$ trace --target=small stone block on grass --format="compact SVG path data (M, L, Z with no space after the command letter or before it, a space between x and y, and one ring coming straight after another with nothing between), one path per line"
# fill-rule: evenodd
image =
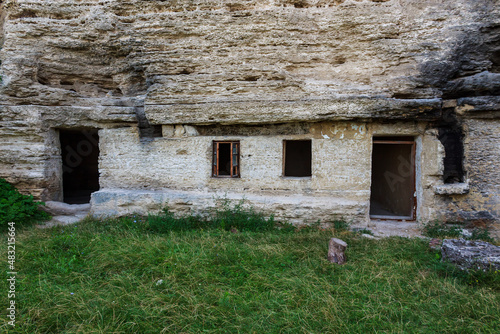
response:
M346 261L345 253L344 253L347 247L347 243L342 240L335 238L331 238L329 242L328 256L328 260L332 263L340 264L341 265L345 263Z

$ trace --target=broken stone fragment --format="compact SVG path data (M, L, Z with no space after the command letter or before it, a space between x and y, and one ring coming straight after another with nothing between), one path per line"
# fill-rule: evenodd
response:
M500 247L483 241L458 239L445 239L441 248L442 258L443 261L448 261L454 264L462 270L481 270L485 271L490 270L496 270L500 269Z
M435 250L439 250L441 248L442 240L437 238L434 238L429 241L429 245L430 249Z
M347 247L347 243L342 240L335 238L331 238L329 242L328 256L328 260L333 263L336 263L341 265L345 263L346 262L346 258L344 253Z
M173 137L175 132L175 126L173 125L162 125L162 137L169 138L169 137Z

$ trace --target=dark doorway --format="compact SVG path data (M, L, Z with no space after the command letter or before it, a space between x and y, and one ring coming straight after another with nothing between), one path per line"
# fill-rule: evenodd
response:
M413 138L401 137L385 137L377 138L375 137L373 141L372 162L372 170L370 208L370 216L373 218L414 220L416 207L415 194L415 143Z
M99 190L99 175L98 168L99 146L99 138L97 129L73 130L68 130L60 129L60 138L63 172L63 199L65 203L76 204L89 203L91 193Z
M312 159L311 144L311 140L286 140L283 142L284 148L284 156L283 175L287 177L308 177L312 175L312 170L311 165Z

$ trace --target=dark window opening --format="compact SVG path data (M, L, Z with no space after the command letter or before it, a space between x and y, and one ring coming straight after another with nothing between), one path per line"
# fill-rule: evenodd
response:
M374 218L393 219L406 219L410 220L415 219L416 202L415 197L415 142L411 139L398 137L388 138L374 138L372 156L372 173L371 186L370 209L370 216Z
M89 203L90 199L91 193L99 190L99 173L98 168L99 146L99 138L97 129L73 130L66 130L60 129L60 138L63 174L62 178L63 194L64 203L75 204Z
M464 134L462 125L453 108L443 109L443 115L441 119L434 124L438 130L438 137L444 148L445 152L445 156L443 160L444 169L443 174L443 182L448 184L464 182L465 178L465 171L463 166L464 154L464 146L463 144Z
M445 152L445 156L443 160L444 167L443 178L444 183L459 183L464 181L463 157L464 153L463 142L463 135L460 127L439 127L438 138L444 147Z
M284 150L284 158L283 175L291 177L308 177L312 175L312 149L311 140L286 140L283 142Z
M229 142L223 142L213 141L213 177L240 177L240 163L239 142L235 141Z

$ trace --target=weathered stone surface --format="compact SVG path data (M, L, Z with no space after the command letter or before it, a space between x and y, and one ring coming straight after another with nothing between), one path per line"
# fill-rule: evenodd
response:
M101 192L171 189L169 190L213 193L218 191L283 198L283 213L295 221L311 216L316 204L296 202L297 210L284 199L288 196L340 199L357 204L346 210L345 217L366 224L369 218L372 137L377 136L410 136L416 139L416 171L417 219L486 220L500 227L499 142L500 5L495 0L241 0L237 1L195 0L161 1L133 0L7 0L0 2L0 175L24 191L45 200L62 198L59 129L100 128L99 163ZM463 137L465 179L469 179L469 191L450 191L444 183L443 161L445 153L437 127L445 123ZM310 179L293 180L282 176L282 142L291 139L312 139L313 173ZM241 179L221 180L210 177L212 140L241 140ZM345 207L336 200L320 209L322 218L327 219L327 207L337 214ZM126 205L113 208L119 215L132 209Z
M298 101L318 98L327 99L350 96L434 98L440 96L440 89L461 94L470 92L488 94L494 91L498 65L494 46L498 10L491 1L464 0L451 2L438 0L416 1L305 1L295 2L259 0L226 3L214 0L165 2L138 0L116 1L62 1L10 0L4 2L5 20L3 26L2 70L4 79L2 90L10 104L81 105L92 101L95 105L128 96L146 95L146 105L176 105L213 102ZM177 107L173 113L183 113Z
M485 71L480 73L465 77L456 79L447 83L447 87L445 87L445 91L453 91L455 96L480 96L497 95L500 90L500 73L492 73Z
M454 184L449 184L439 185L434 188L435 193L439 195L456 195L467 194L469 191L469 184L467 183L452 183Z
M411 119L415 121L420 120L434 120L439 118L441 114L441 99L416 99L369 98L363 96L355 98L311 99L296 101L260 101L234 102L229 105L218 103L197 103L185 105L181 104L161 105L146 105L145 111L151 124L208 124L216 122L222 124L267 124L271 123L340 120L353 120L371 118L376 120L389 118L394 120Z
M466 97L458 99L457 102L458 105L456 109L457 113L464 117L475 118L500 118L500 96L482 96L480 97Z
M497 238L500 237L500 226L498 225L500 214L500 170L496 161L500 161L500 125L498 121L494 119L468 119L465 121L467 132L465 143L465 157L464 166L468 173L469 192L465 195L446 196L443 199L446 205L443 206L440 217L450 221L462 221L467 222L482 221L486 221L494 227L493 236Z
M460 268L466 270L496 270L500 269L500 247L483 241L458 239L444 239L441 250L443 261L448 261L456 265Z
M224 192L190 191L163 189L155 191L112 189L104 189L92 194L91 205L91 214L96 217L103 217L136 214L144 215L154 212L158 212L167 206L171 212L182 214L188 213L192 214L209 215L219 199L226 199L237 203L241 201L251 205L259 211L269 216L273 216L280 220L296 224L313 223L319 220L328 221L349 217L353 223L364 224L367 207L360 202L327 196L317 197L302 195L288 195L266 194L257 195L241 192Z

